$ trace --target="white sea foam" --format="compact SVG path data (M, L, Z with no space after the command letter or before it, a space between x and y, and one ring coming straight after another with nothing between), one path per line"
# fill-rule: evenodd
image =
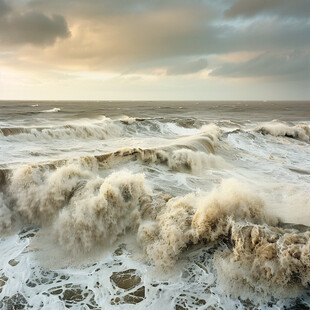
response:
M184 118L185 106L180 117L171 117L161 106L166 118L156 114L154 118L118 117L113 120L102 116L90 120L88 115L81 119L60 121L57 113L49 115L48 119L31 116L26 120L14 119L1 121L1 145L4 152L1 160L0 201L0 308L23 307L63 309L69 306L73 309L90 308L181 309L234 308L238 309L257 308L278 309L310 305L310 298L307 294L309 279L309 226L309 195L310 152L308 147L309 127L307 122L285 122L253 123L235 114L234 122L228 120L205 124L210 115ZM151 113L159 113L155 108Z

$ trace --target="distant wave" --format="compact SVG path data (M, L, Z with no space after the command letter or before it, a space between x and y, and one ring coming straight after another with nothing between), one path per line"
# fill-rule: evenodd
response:
M210 124L201 128L201 132L192 136L181 137L171 140L171 144L167 146L160 146L152 148L128 147L122 148L114 152L91 156L84 156L74 159L66 159L48 162L40 165L40 169L45 170L50 168L55 169L67 164L72 160L76 160L84 162L94 162L104 169L109 169L123 163L131 160L149 164L153 164L165 166L172 170L188 173L199 174L204 168L217 169L225 169L231 166L220 156L216 154L215 148L221 145L219 138L221 133L216 125ZM2 127L2 133L14 135L13 129L6 128L7 132ZM0 169L0 185L1 183L1 171L3 175L3 182L6 178L7 172ZM41 134L49 138L50 132L46 132ZM15 131L22 130L21 128L14 128ZM30 138L36 137L30 133ZM27 136L24 134L23 139ZM40 135L40 132L35 133Z
M306 142L310 142L310 128L306 125L299 125L293 126L291 127L285 124L278 122L271 122L255 128L255 131L259 132L265 135L265 134L269 134L277 137L278 136L287 137L299 140Z
M80 123L74 122L56 126L20 127L0 127L0 135L16 140L17 139L32 141L39 139L53 139L64 140L73 138L84 139L98 139L100 140L112 137L120 136L121 134L134 135L138 133L149 136L194 136L202 132L206 129L211 135L217 136L219 128L216 125L208 127L210 125L203 125L200 129L196 127L189 128L170 122L165 122L163 123L157 120L150 120L135 118L124 118L113 120L104 116L97 120L85 120L78 122ZM212 132L213 129L217 132Z
M198 174L202 172L204 168L217 169L223 169L230 168L230 166L221 156L215 155L215 147L219 144L218 137L218 133L216 131L216 126L204 127L204 131L200 134L195 136L176 139L170 146L160 147L150 149L134 148L124 148L112 153L94 156L99 164L103 168L110 168L124 161L133 160L138 160L142 162L150 164L150 163L164 165L175 171Z
M71 124L64 125L60 126L48 127L6 127L0 128L0 134L11 139L21 139L25 140L32 141L39 139L47 139L45 140L59 139L63 140L76 138L83 139L106 139L110 137L120 136L122 129L121 125L108 118L103 118L100 122L94 123L86 123L81 125Z
M54 108L50 109L41 111L43 113L53 113L61 111L61 109L59 108Z

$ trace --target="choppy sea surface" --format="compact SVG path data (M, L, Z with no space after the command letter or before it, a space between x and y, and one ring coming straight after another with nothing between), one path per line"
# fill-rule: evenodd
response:
M310 309L310 102L116 102L0 101L0 309L239 309Z

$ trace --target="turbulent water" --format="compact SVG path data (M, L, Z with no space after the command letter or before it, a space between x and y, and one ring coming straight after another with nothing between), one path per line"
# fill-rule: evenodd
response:
M310 303L310 102L1 102L0 109L0 309L132 309L309 309Z

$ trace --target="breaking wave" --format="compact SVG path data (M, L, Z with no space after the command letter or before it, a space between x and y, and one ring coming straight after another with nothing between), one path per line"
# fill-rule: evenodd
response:
M176 171L197 173L201 172L203 168L210 168L221 169L230 168L230 165L220 156L203 152L180 147L168 147L164 148L153 149L129 148L120 150L113 153L95 156L95 158L99 161L100 165L106 168L110 168L121 162L132 160L139 160L145 163L151 163L164 165Z
M228 237L230 230L230 219L243 220L247 220L256 223L264 223L277 224L277 219L267 216L264 207L264 203L262 199L247 189L245 185L233 180L227 180L222 183L220 187L215 189L208 194L203 194L191 193L181 197L172 198L165 204L161 203L160 210L154 207L149 209L155 213L151 212L148 221L140 226L138 234L138 238L145 250L149 258L158 266L165 269L170 268L174 265L181 251L185 249L188 244L204 240L210 242L217 241L221 238Z
M219 145L220 130L215 124L205 126L200 129L200 134L188 137L176 139L172 145L164 147L158 147L153 149L131 148L126 148L113 153L100 156L96 156L97 160L103 165L110 166L122 160L139 160L146 163L152 163L165 165L172 169L177 171L197 173L201 172L203 168L228 168L231 166L220 156L215 154L215 147Z
M291 126L291 127L285 124L278 122L271 122L269 123L261 126L255 127L255 131L259 132L265 135L265 134L269 134L277 137L278 136L288 137L300 140L306 142L310 142L310 128L306 125L301 125Z
M81 157L76 159L60 160L44 164L24 166L11 170L0 170L1 182L5 189L18 206L18 212L31 223L39 225L47 221L51 221L58 212L67 205L76 191L85 185L89 180L96 179L96 175L100 169L109 169L127 161L131 161L138 160L144 163L150 164L151 163L163 165L173 170L190 173L200 173L205 169L211 168L220 169L230 168L230 165L220 156L214 154L214 150L216 143L218 143L217 137L219 133L216 127L211 127L211 131L204 128L203 134L201 134L196 137L187 137L176 141L180 142L170 146L151 149L132 148L128 148L107 154Z
M143 220L138 229L138 239L149 260L162 269L166 270L172 268L180 253L186 250L188 245L200 242L215 243L219 248L215 254L214 260L219 282L226 291L236 297L240 296L244 299L251 298L260 299L269 296L282 297L295 296L303 290L308 288L310 281L310 230L302 232L296 229L285 229L277 227L278 219L268 214L267 210L268 204L244 184L231 179L223 181L221 185L206 195L192 193L185 196L176 198L162 197L158 204L158 199L154 199L155 206L151 204L143 212ZM222 251L221 245L226 244Z
M12 174L9 178L8 191L9 196L14 200L17 207L17 211L26 219L33 224L41 225L47 222L51 222L60 209L67 205L74 192L85 182L93 177L93 172L97 170L97 163L95 159L88 158L76 162L62 166L57 169L50 169L49 166L26 166L13 170Z
M59 244L63 246L71 252L76 253L82 252L83 253L88 252L102 244L108 245L114 243L119 235L125 232L126 228L132 228L138 215L138 208L143 203L143 199L151 192L145 184L144 176L141 174L132 174L126 171L122 171L113 173L105 179L97 178L87 182L83 189L73 196L68 206L60 212L58 218L55 222L54 227Z
M52 139L61 139L65 140L77 138L80 139L89 139L93 138L98 139L106 139L110 137L120 136L122 132L122 129L120 125L108 118L104 118L100 123L97 123L81 125L70 124L57 127L35 128L0 128L0 132L2 135L11 139L21 139L25 140L32 141L39 139L51 140Z
M215 244L218 248L214 256L214 261L220 285L229 293L246 299L255 296L294 296L308 287L310 279L310 230L287 229L279 226L279 219L267 211L271 206L250 187L234 179L225 180L210 192L197 192L174 198L164 193L154 193L147 183L143 174L136 174L122 170L101 178L99 174L100 161L89 157L55 169L45 170L40 167L26 167L18 169L11 174L5 194L10 196L9 204L5 204L1 195L0 224L2 232L10 228L12 213L18 213L27 223L47 227L52 238L71 256L88 253L101 246L106 246L116 241L118 237L128 231L136 235L139 244L146 255L146 259L162 270L171 270L180 256L191 244L204 243Z
M259 299L265 298L271 295L278 298L291 297L295 297L310 286L310 230L303 233L297 230L282 229L277 227L272 227L265 225L256 225L244 222L235 222L231 221L231 234L230 238L234 245L232 249L217 253L214 260L218 275L218 281L225 290L236 297L241 296L245 299L255 297Z

